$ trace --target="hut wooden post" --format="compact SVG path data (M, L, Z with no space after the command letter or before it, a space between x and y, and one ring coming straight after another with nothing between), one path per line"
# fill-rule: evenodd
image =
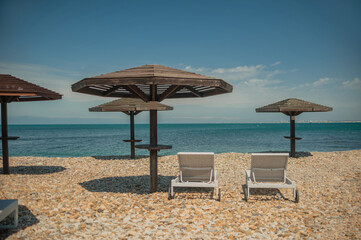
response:
M291 115L290 116L290 137L291 157L295 157L295 140L296 142L295 135L295 116Z
M157 150L153 149L150 149L150 192L156 192L157 190L158 183L157 172ZM157 144L157 110L151 110L150 113L150 145L156 146Z
M134 139L135 141L134 126L134 111L130 111L130 131L131 147L131 158L134 159L135 159L135 144Z
M153 149L150 149L150 192L156 192L157 190L158 185L157 162L157 150ZM153 146L157 146L157 110L150 110L150 145ZM157 96L157 86L155 85L150 85L150 93L151 99L152 101L156 101Z
M9 174L10 170L9 169L9 162L8 143L8 131L7 112L7 102L1 102L1 115L2 135L2 146L3 166L3 173L5 174Z

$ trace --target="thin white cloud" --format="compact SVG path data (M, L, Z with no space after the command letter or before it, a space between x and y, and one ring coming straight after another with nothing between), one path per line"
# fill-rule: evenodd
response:
M333 79L326 77L325 78L321 78L318 80L312 83L313 86L319 86L331 83L333 80Z
M305 88L310 87L308 88L312 87L312 90L316 89L313 87L317 87L326 85L336 81L335 79L327 77L323 77L325 78L320 78L319 80L312 82L306 83L296 86L298 88Z
M276 61L276 62L270 65L271 66L276 66L282 63L280 61Z
M239 66L232 68L218 68L211 71L214 73L222 74L225 73L254 73L258 71L262 70L266 67L264 65L260 64L259 65L243 66Z
M54 73L65 75L78 77L82 75L78 72L71 71L63 69L56 68L43 65L34 64L20 63L4 62L0 62L0 71L3 73L13 72L16 71L20 71L23 73L32 74L36 72L38 73L40 72L44 74L56 74Z
M274 76L282 74L287 73L287 71L283 70L276 69L276 70L271 71L266 74L267 78L273 78Z
M285 71L281 70L269 70L269 66L261 64L256 65L246 65L238 66L231 68L216 68L214 69L201 67L197 68L190 66L185 66L184 70L194 72L205 75L219 78L223 79L233 84L244 82L252 78L272 78L277 75L285 73Z
M278 84L282 82L281 80L276 80L260 79L251 79L246 81L245 80L245 84L249 86L256 87L263 87L267 85L271 85Z
M348 88L361 88L361 80L358 78L354 78L352 81L348 80L349 81L344 81L342 84L343 87Z
M186 66L185 69L185 71L194 72L198 72L198 73L206 71L206 68L194 68L190 66Z

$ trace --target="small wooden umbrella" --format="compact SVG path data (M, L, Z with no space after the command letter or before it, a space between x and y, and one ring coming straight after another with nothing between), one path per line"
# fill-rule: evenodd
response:
M145 65L137 67L84 79L72 85L72 91L106 97L120 97L139 98L146 102L160 102L167 98L190 98L203 97L232 92L233 86L221 79L213 78L160 65ZM157 168L157 150L172 148L168 145L158 145L157 136L157 110L150 110L150 144L135 146L138 148L148 149L150 153L150 192L156 192L158 187Z
M261 107L256 109L256 112L280 112L290 117L290 136L285 136L285 138L290 139L291 151L291 157L295 157L295 140L301 140L302 138L295 137L295 116L296 116L304 112L323 112L330 111L334 110L330 107L325 106L313 103L298 99L294 98L290 98L284 100Z
M152 104L145 102L140 99L130 98L124 98L116 100L110 102L93 107L88 109L91 112L122 112L130 116L130 139L124 140L122 141L131 143L131 158L135 160L135 142L140 142L143 140L136 140L134 135L134 116L138 114L143 111L147 111L154 110L160 111L173 110L173 107L156 102Z
M61 99L62 95L47 89L25 81L10 75L0 74L0 95L1 109L2 141L3 168L3 174L9 174L9 159L8 144L8 140L15 140L20 137L9 137L8 134L7 109L7 104L13 102L41 101L48 100L54 100Z

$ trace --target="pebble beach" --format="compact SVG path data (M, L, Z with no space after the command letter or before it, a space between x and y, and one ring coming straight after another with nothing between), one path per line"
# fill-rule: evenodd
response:
M149 160L147 156L139 156L134 161L125 156L103 156L68 158L24 157L10 157L10 175L0 174L0 199L19 199L19 228L14 230L0 230L0 239L361 239L361 149L352 151L298 153L298 157L289 159L287 176L296 182L300 193L300 202L295 204L292 190L252 190L248 202L244 201L243 186L245 182L245 170L250 168L251 155L244 153L231 153L215 154L215 164L218 174L222 197L220 203L212 198L212 190L176 190L175 199L168 200L168 188L171 180L177 176L178 164L176 156L162 156L158 158L159 191L149 195Z

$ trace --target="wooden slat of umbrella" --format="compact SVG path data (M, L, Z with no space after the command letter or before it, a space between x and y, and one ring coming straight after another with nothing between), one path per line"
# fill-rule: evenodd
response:
M0 92L1 112L2 138L1 136L2 144L3 166L3 174L9 174L9 159L8 144L8 140L15 140L20 137L9 137L8 134L7 109L7 104L11 102L43 101L48 100L54 100L61 99L62 95L47 89L23 80L7 74L0 74Z
M295 149L295 140L299 140L303 139L295 136L295 116L296 116L304 112L323 112L330 111L334 110L330 107L294 98L290 98L284 100L261 107L256 109L256 112L280 112L290 117L290 136L285 136L285 138L290 139L291 157L295 157L296 150Z
M233 87L223 80L168 67L160 65L145 65L128 69L84 79L72 85L72 91L94 95L108 97L116 97L139 98L146 102L151 101L155 101L160 102L167 98L192 98L203 97L232 92ZM158 145L157 136L157 110L150 110L150 144L146 145L138 145L137 148L142 148L150 150L150 192L155 192L158 186L157 169L157 151L172 147L167 145Z
M125 142L131 142L131 158L135 160L135 142L139 142L142 140L136 140L134 132L134 116L138 114L143 111L147 111L154 110L160 111L173 110L173 107L157 102L145 102L140 99L132 98L124 98L116 100L110 102L93 107L88 109L91 112L122 112L130 116L130 140L122 140Z
M11 75L4 74L0 74L0 96L2 97L2 101L12 102L31 101L54 100L62 98L62 95L32 83L23 80L15 77Z
M160 102L166 98L178 98L201 97L215 95L223 93L227 93L232 91L232 86L221 79L218 79L180 70L159 65L144 65L139 67L124 70L84 79L72 85L72 90L76 92L88 93L94 95L112 97L121 97L140 98L145 101L150 101L149 96L149 85L157 85L157 92L156 94L159 99L155 100Z

